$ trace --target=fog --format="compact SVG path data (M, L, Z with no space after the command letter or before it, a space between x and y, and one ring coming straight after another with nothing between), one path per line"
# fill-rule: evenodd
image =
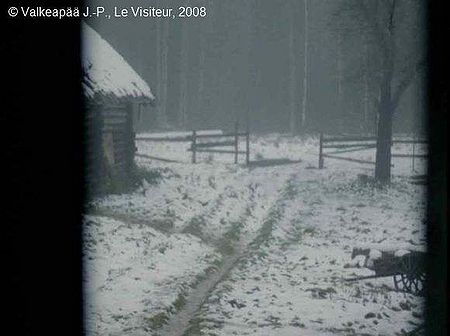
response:
M290 0L166 1L115 0L92 3L106 8L135 6L176 7L181 5L206 6L207 17L166 19L146 18L92 18L87 21L123 56L151 87L157 99L157 105L139 125L140 130L163 129L197 129L230 127L238 118L244 123L248 116L252 130L256 132L333 133L376 133L376 116L379 111L380 89L380 76L383 66L377 34L355 0L318 0L300 1ZM425 14L420 1L398 1L393 20L393 36L394 73L391 85L394 90L416 63L422 62L425 54ZM425 105L425 72L423 68L413 76L402 94L393 117L395 132L421 131ZM371 5L371 15L382 27L387 17L383 8Z
M426 135L426 30L422 0L290 0L118 1L95 2L102 8L100 17L91 17L82 29L87 47L83 56L83 86L87 102L88 182L95 186L84 221L85 319L87 335L163 335L172 336L223 335L366 335L415 334L424 328L426 281L426 202L428 146ZM174 18L133 17L133 8L138 6L174 9ZM197 9L198 17L177 17L179 5Z

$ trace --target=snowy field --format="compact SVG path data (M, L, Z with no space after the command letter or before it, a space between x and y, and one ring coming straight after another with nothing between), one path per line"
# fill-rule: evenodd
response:
M251 161L266 162L265 166L245 166L245 156L240 157L241 164L233 165L233 154L198 154L196 165L190 163L189 143L138 142L138 153L178 162L169 162L140 157L136 159L139 166L160 174L157 184L144 183L134 194L115 195L96 200L85 222L85 261L86 325L90 335L399 335L412 330L422 322L423 298L394 291L392 277L349 282L343 279L374 273L350 261L353 246L412 246L418 249L425 249L424 233L425 186L412 183L411 175L424 174L425 160L417 159L415 163L416 172L412 172L411 159L394 158L392 185L383 188L375 187L358 174L373 175L373 166L325 158L325 169L318 170L318 138L301 139L275 134L250 138ZM342 156L374 161L374 149L343 154ZM411 144L394 145L393 153L411 153ZM273 159L290 159L286 164L279 164ZM416 148L416 153L422 153L424 149Z

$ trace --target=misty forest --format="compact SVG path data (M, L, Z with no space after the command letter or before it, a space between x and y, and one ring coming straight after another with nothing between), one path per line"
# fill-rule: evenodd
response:
M85 329L92 335L422 335L424 321L425 199L428 144L426 129L426 26L424 2L419 0L119 0L94 0L88 5L104 8L106 15L116 8L136 8L173 9L174 17L92 17L82 22L83 91L85 96L87 173L91 195L84 221L84 261ZM180 7L185 8L185 17L178 17Z

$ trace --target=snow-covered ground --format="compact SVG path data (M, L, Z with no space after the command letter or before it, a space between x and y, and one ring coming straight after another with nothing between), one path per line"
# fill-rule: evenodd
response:
M85 273L85 294L87 299L86 326L90 334L106 335L141 334L145 335L152 325L161 322L151 318L157 316L163 319L164 315L177 300L180 295L193 283L193 279L204 272L217 256L212 249L201 242L198 237L176 234L168 235L143 224L130 223L99 216L87 216L85 222L85 250L86 254Z
M182 326L191 335L392 335L414 329L422 320L422 298L413 295L395 292L391 277L347 283L344 278L374 274L369 269L349 267L353 247L361 245L425 247L424 232L425 186L411 183L410 175L425 174L424 160L417 159L412 173L410 159L394 158L392 185L378 189L357 174L373 175L373 166L325 158L325 169L317 170L318 138L301 139L275 134L258 137L251 136L251 161L265 161L266 167L245 166L243 156L240 165L233 165L233 154L198 154L198 164L190 165L189 143L138 142L138 152L144 155L177 161L167 162L137 157L138 166L160 173L162 179L156 184L146 183L133 194L107 196L94 202L92 213L86 217L85 237L87 327L92 335L137 335L141 334L182 335L185 330L173 330ZM342 156L374 161L374 150L342 154ZM411 153L411 144L394 145L394 153ZM270 165L272 159L290 159L291 163L276 165ZM195 302L198 307L185 309ZM416 153L424 150L416 147Z

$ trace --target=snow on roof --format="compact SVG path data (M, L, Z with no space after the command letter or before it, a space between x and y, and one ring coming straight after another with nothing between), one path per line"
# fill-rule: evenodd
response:
M82 21L82 66L84 74L83 83L82 83L85 96L92 97L97 93L108 95L114 95L118 97L145 97L152 100L155 98L148 85L116 50L93 29L86 23Z

